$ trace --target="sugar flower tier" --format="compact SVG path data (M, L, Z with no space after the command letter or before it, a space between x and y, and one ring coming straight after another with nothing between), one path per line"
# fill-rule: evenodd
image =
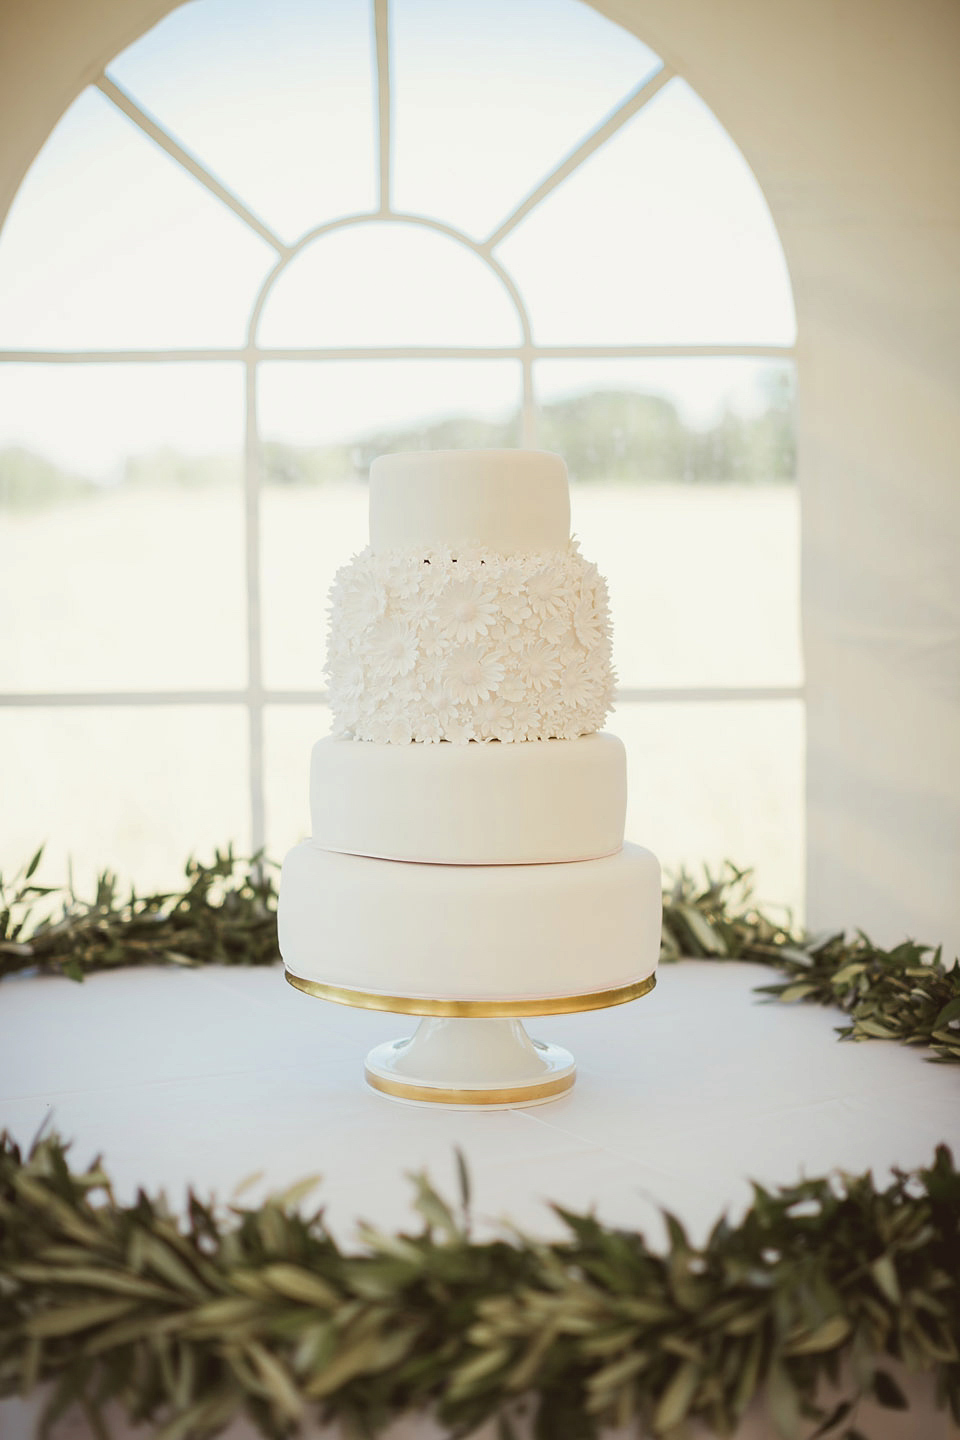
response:
M339 1003L424 1016L413 1037L378 1046L367 1056L366 1079L377 1091L411 1102L491 1106L545 1103L572 1087L576 1064L566 1050L528 1038L521 1017L601 1008L637 998L653 989L660 941L660 867L651 852L624 841L627 762L622 742L601 728L611 707L614 683L606 584L570 537L569 489L563 460L546 452L507 450L409 453L380 457L370 472L370 546L338 572L331 591L327 668L334 731L313 748L310 785L312 836L285 857L277 928L288 981L300 990Z

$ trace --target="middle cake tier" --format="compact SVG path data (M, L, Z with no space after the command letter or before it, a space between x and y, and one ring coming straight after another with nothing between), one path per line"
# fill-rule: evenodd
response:
M616 853L623 845L626 802L626 758L623 743L613 734L602 732L568 740L550 740L517 744L392 744L330 736L314 744L311 765L312 844L326 850L376 858L446 864L514 865L591 860Z

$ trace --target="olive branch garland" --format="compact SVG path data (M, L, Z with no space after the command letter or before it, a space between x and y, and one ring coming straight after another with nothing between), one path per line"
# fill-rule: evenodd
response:
M754 904L750 872L728 863L716 878L705 869L702 883L683 870L664 894L661 963L685 957L759 962L784 974L786 980L757 988L772 999L828 1005L845 1011L851 1022L838 1030L843 1039L891 1039L928 1048L934 1062L960 1064L960 958L947 969L940 949L908 940L890 949L880 948L860 930L850 937L841 932L813 935L794 930L789 914L777 922ZM258 856L241 860L229 849L217 851L211 865L192 859L185 866L187 884L181 891L142 895L122 891L113 872L101 872L93 900L81 900L71 885L60 889L39 885L34 879L43 850L7 885L0 876L0 977L24 971L65 975L77 980L97 971L144 963L259 965L277 963L275 865Z
M216 1206L189 1192L184 1220L142 1189L130 1206L118 1203L100 1163L74 1172L58 1137L39 1138L25 1158L7 1134L0 1138L0 1396L50 1383L40 1434L78 1403L101 1440L108 1434L105 1408L116 1404L132 1422L152 1422L154 1440L201 1440L244 1412L270 1440L283 1440L308 1419L339 1422L353 1435L370 1436L401 1414L429 1410L458 1437L497 1416L501 1440L515 1440L514 1422L526 1412L537 1440L589 1440L605 1425L641 1423L662 1440L680 1440L688 1418L728 1435L761 1389L783 1437L838 1436L866 1440L852 1422L862 1396L902 1410L908 1403L885 1360L934 1377L938 1402L960 1423L960 1173L943 1145L930 1168L900 1173L882 1190L869 1174L812 1179L773 1191L754 1184L752 1205L737 1226L718 1219L704 1245L693 1246L679 1220L665 1212L669 1243L659 1254L642 1237L554 1207L567 1229L566 1239L546 1244L518 1233L482 1242L471 1237L469 1178L460 1155L461 1204L450 1206L422 1175L412 1176L422 1228L392 1236L361 1226L359 1250L340 1249L321 1211L302 1212L309 1180L253 1209ZM826 1409L823 1390L846 1396Z
M853 1422L862 1396L899 1409L907 1403L883 1357L934 1377L938 1402L960 1421L960 1177L948 1148L939 1146L930 1169L895 1173L885 1190L869 1175L835 1174L772 1190L754 1184L752 1204L738 1225L719 1218L703 1246L693 1246L679 1220L665 1212L667 1248L654 1252L643 1237L555 1207L569 1238L547 1244L517 1233L482 1242L471 1237L469 1177L460 1156L460 1206L450 1206L422 1175L413 1176L422 1229L389 1236L361 1225L358 1249L342 1251L318 1212L302 1213L311 1180L250 1209L217 1206L189 1192L184 1219L142 1189L131 1206L118 1204L101 1163L74 1172L58 1136L39 1137L25 1156L7 1134L0 1136L0 1394L25 1393L50 1381L44 1432L77 1402L101 1440L107 1436L104 1408L116 1401L131 1419L156 1422L155 1440L202 1440L244 1411L271 1440L291 1435L305 1418L338 1419L357 1435L371 1436L399 1414L427 1408L462 1437L495 1415L502 1440L513 1440L515 1417L527 1405L538 1440L590 1440L603 1425L642 1422L659 1438L679 1440L689 1418L728 1434L761 1390L785 1440L821 1436L866 1440ZM267 964L276 961L274 868L225 850L209 866L191 860L183 892L124 896L109 871L101 875L93 902L35 883L40 853L0 896L0 973L61 973L80 981L87 973L141 962ZM893 1038L930 1047L940 1063L960 1062L960 965L945 969L939 951L912 942L884 952L862 935L800 936L753 906L748 873L732 867L699 885L683 873L664 897L663 961L692 956L760 961L786 974L784 982L759 988L772 998L838 1005L850 1016L843 1038ZM852 1392L826 1410L823 1389Z

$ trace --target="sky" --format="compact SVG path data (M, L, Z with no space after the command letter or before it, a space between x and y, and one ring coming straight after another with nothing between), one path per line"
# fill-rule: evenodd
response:
M391 0L391 208L429 223L360 222L315 240L282 272L266 303L256 339L263 346L414 345L509 346L519 339L518 313L498 273L473 251L583 138L660 66L651 50L577 0ZM764 198L737 147L684 80L676 78L533 211L492 252L524 297L536 344L792 344L795 322L785 261ZM91 87L70 108L33 164L0 235L0 349L237 348L244 345L254 299L276 261L275 251ZM189 0L112 62L107 73L288 244L339 215L365 216L378 207L371 0ZM241 366L234 364L68 366L0 364L0 446L19 443L73 469L106 479L126 455L169 444L201 453L239 447L243 431ZM264 434L301 443L341 442L363 431L467 412L495 418L517 407L520 369L514 361L447 361L266 365L259 386ZM670 393L691 422L707 424L728 403L750 410L758 396L755 361L543 361L534 369L538 393L545 399L611 384ZM454 228L461 241L431 228L429 221Z

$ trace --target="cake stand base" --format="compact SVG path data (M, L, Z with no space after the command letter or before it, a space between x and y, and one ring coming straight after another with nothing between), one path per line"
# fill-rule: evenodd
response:
M570 1090L575 1080L575 1061L569 1052L558 1046L531 1040L519 1019L424 1018L413 1036L379 1045L367 1055L364 1077L373 1089L393 1099L412 1104L440 1104L461 1108L510 1108L546 1104Z

